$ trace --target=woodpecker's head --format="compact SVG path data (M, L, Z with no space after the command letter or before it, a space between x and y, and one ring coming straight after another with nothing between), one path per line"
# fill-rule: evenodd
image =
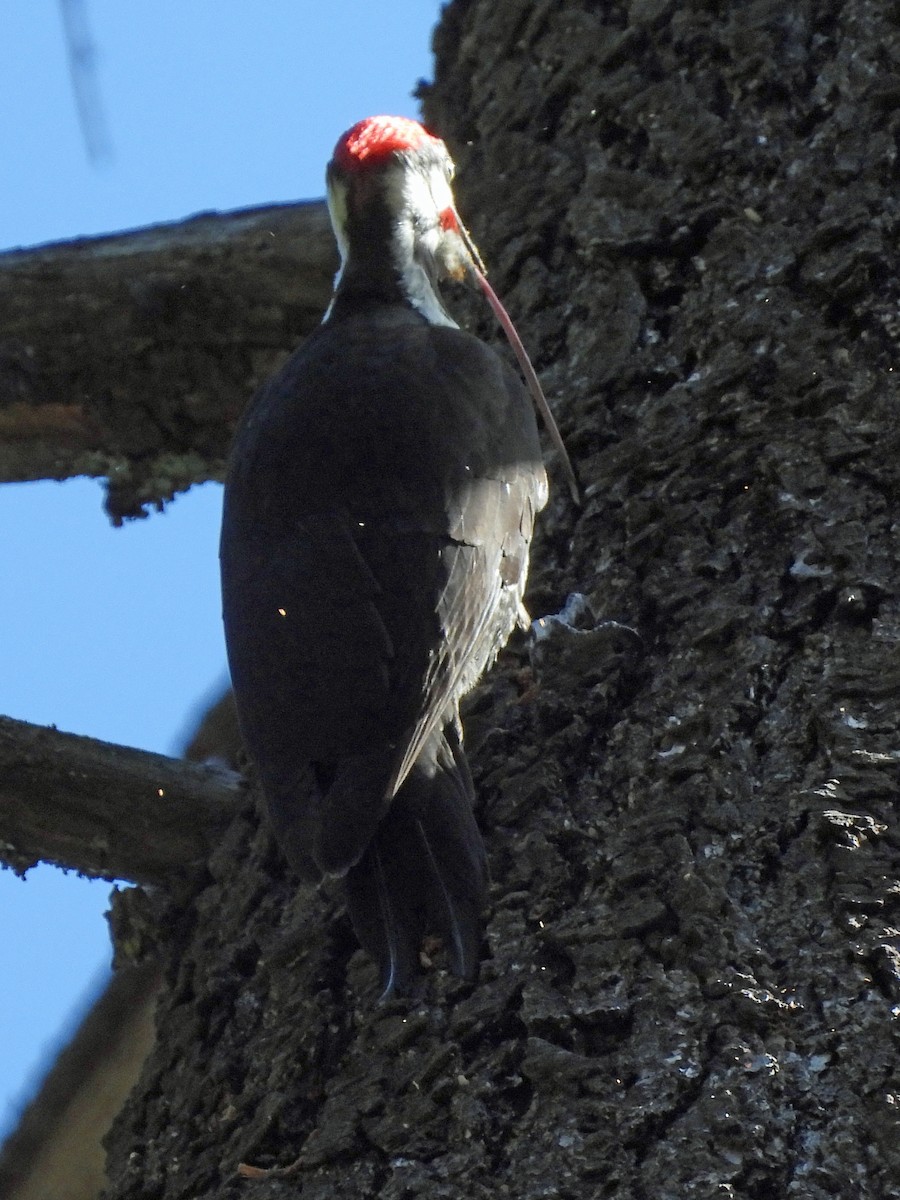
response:
M434 324L454 324L439 301L438 284L445 278L476 280L483 269L480 257L458 216L451 188L454 166L444 143L409 118L380 116L361 120L339 139L327 172L329 211L342 258L342 273L365 259L370 273L385 265L385 257L407 300Z
M385 296L397 292L432 324L456 326L441 302L438 286L443 279L467 280L478 285L489 302L516 355L530 391L561 456L573 498L580 503L578 487L568 456L536 375L512 322L487 280L481 258L457 212L451 187L455 168L444 143L415 121L405 117L378 116L363 119L340 137L327 170L328 207L342 262L335 286L335 299L325 319L340 303L341 294Z

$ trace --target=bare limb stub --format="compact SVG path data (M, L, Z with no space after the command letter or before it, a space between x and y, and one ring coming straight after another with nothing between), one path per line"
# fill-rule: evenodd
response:
M235 418L258 386L321 320L337 261L324 201L200 215L182 222L0 254L0 482L92 475L109 479L113 518L139 514L144 506L161 503L193 483L220 477Z
M241 803L241 777L233 772L108 743L4 717L0 719L0 861L20 872L42 860L92 876L162 885L175 883L207 858L217 836Z

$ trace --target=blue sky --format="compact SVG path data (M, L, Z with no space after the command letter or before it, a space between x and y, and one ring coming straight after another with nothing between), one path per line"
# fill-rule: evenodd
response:
M113 156L99 168L88 163L72 93L57 0L5 0L0 48L0 159L5 165L0 200L0 249L133 228L195 213L321 196L324 167L337 136L360 117L379 112L418 115L411 92L420 77L431 78L430 34L441 8L437 0L333 0L327 5L280 0L82 0L98 56L96 75ZM159 515L114 531L103 517L100 484L83 478L65 484L0 485L0 713L159 752L178 753L192 714L224 680L225 664L219 613L216 551L221 489L214 484L192 489ZM102 981L110 954L105 920L109 886L40 866L24 880L0 871L0 1137L38 1082L45 1060Z

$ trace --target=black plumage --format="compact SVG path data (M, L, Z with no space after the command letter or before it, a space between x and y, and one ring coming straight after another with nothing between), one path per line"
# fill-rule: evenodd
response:
M482 840L473 815L473 787L461 743L458 706L524 614L521 602L534 517L547 495L533 407L519 378L490 347L449 323L434 323L412 302L402 276L369 240L364 244L373 268L361 271L350 247L330 315L250 404L236 434L226 488L221 547L224 622L242 734L259 772L276 833L291 862L305 871L345 876L349 909L359 940L379 963L384 990L409 991L417 974L420 943L426 931L442 934L452 970L469 979L476 973L487 872ZM376 229L385 227L382 192L367 186Z

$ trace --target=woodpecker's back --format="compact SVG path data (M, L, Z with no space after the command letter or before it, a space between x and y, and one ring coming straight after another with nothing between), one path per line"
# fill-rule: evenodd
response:
M412 989L424 934L441 934L453 971L469 979L476 973L487 873L458 719L458 702L493 659L521 615L533 518L547 497L532 403L517 376L488 346L457 328L443 310L435 283L468 253L458 225L448 217L440 180L449 192L441 145L412 122L390 126L388 151L344 162L357 125L339 144L328 185L344 263L328 318L253 401L237 430L227 482L221 548L224 617L229 659L243 735L259 772L276 832L289 858L302 869L345 876L351 917L361 942L379 962L384 991Z

